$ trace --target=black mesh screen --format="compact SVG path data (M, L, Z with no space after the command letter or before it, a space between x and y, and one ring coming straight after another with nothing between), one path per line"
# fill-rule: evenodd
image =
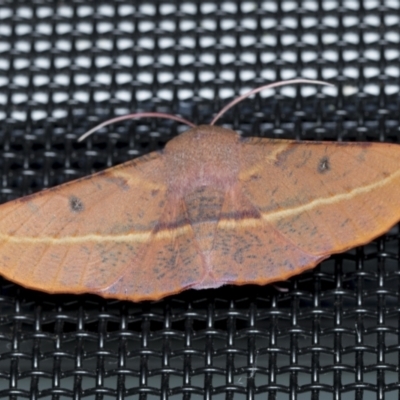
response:
M133 111L157 111L178 114L196 123L206 123L234 96L264 83L298 77L327 80L336 87L291 86L263 93L243 103L224 116L220 124L250 136L365 141L398 141L399 125L400 3L396 0L335 1L285 0L205 2L201 1L95 1L2 0L0 4L0 75L1 201L5 201L88 174L156 150L187 127L164 120L134 120L102 130L81 144L75 139L98 122ZM276 286L248 286L186 292L158 302L135 303L104 300L96 296L50 295L26 289L1 279L0 306L0 398L95 399L399 399L399 235L396 227L390 233L361 248L330 258L317 268Z

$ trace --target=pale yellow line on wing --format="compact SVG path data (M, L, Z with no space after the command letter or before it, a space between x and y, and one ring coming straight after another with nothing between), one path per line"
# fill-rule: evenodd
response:
M336 203L345 200L349 200L356 196L364 194L389 184L396 178L400 176L400 170L399 170L380 181L356 188L348 192L335 195L328 197L316 199L306 204L293 208L262 214L262 219L252 218L238 220L232 219L219 220L218 227L225 229L231 229L240 226L258 226L262 221L271 222L297 215L302 212L311 210L319 206L323 206ZM163 239L182 235L192 230L188 224L177 228L161 230L153 235L151 230L146 231L131 233L120 235L100 235L92 234L81 236L53 238L44 236L38 237L21 237L4 234L0 234L0 240L12 243L27 243L68 244L81 244L84 242L145 242L152 236L157 239Z
M383 179L367 185L355 188L347 193L342 193L323 198L318 198L306 204L269 213L262 213L262 220L268 222L272 222L297 215L306 211L311 210L319 206L323 206L333 204L342 201L349 200L359 195L368 193L375 189L383 187L393 181L395 178L400 177L400 169ZM222 225L227 228L233 228L238 222L233 219L224 221ZM239 224L243 224L244 221L249 226L257 224L258 219L250 218L248 224L246 220L242 220Z
M47 236L34 237L12 236L13 235L0 234L0 241L3 240L12 243L33 243L38 244L42 243L55 244L81 244L84 242L124 242L128 243L137 242L146 242L152 235L152 231L151 230L117 235L110 235L90 234L82 236L68 236L56 238ZM186 225L170 230L166 229L158 232L154 235L158 239L169 238L172 236L179 236L185 233L190 227Z

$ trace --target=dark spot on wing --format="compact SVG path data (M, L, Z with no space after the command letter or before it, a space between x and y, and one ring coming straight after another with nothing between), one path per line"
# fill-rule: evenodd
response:
M318 172L322 174L327 172L331 169L330 165L330 161L328 157L325 156L321 158L318 165Z
M84 206L81 200L77 197L72 195L72 196L69 197L69 202L70 208L72 212L79 213L83 211L84 210Z

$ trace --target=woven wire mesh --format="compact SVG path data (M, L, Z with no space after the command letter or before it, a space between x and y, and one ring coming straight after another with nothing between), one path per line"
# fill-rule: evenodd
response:
M138 120L115 125L96 134L84 143L77 143L78 136L100 121L132 111L159 111L179 114L196 123L205 123L235 95L267 82L298 77L330 80L336 88L288 87L256 96L225 115L220 123L245 135L305 139L397 142L399 125L399 29L400 5L398 1L231 1L216 3L191 0L181 2L83 1L3 0L0 7L0 77L1 201L5 201L91 173L161 148L166 142L186 128L170 121ZM156 302L135 303L106 300L90 295L50 295L26 289L1 279L0 308L0 398L193 399L399 399L399 237L397 227L368 245L331 258L312 270L279 285L288 291L270 286L223 287L215 290L190 291Z

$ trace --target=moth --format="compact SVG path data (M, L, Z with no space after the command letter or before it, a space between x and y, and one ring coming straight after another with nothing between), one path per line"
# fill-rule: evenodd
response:
M75 181L0 205L0 275L23 286L51 293L94 293L107 298L127 299L132 301L155 300L189 289L215 288L225 284L265 284L283 280L313 267L331 255L368 242L390 229L400 218L400 146L394 144L297 141L242 137L231 130L213 125L221 114L244 98L265 88L261 87L239 97L222 110L209 125L196 126L178 117L166 116L190 124L192 128L171 140L164 149ZM143 113L116 118L100 126L131 117L146 116L167 117L158 113ZM297 80L289 83L300 83L305 81Z

